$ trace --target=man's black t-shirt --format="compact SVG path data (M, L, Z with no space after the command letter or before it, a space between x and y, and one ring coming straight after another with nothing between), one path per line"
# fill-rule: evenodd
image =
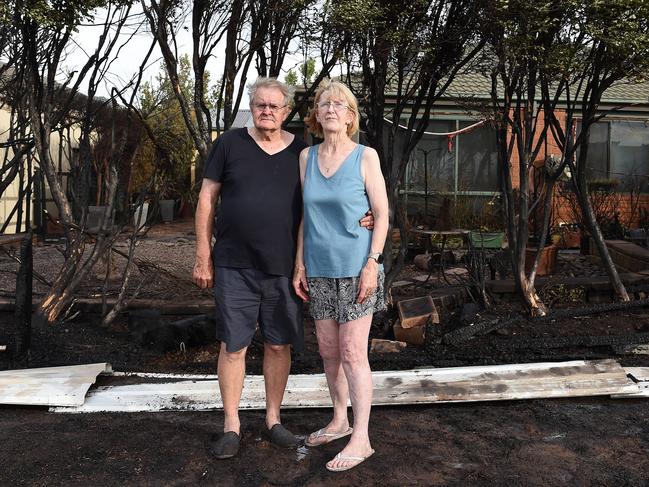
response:
M220 201L217 211L215 235L216 241L213 251L214 265L220 267L253 268L272 275L291 276L293 271L298 228L302 212L302 200L300 184L298 155L308 144L296 137L288 147L273 155L267 154L254 140L245 128L227 131L216 139L205 166L204 177L221 182Z

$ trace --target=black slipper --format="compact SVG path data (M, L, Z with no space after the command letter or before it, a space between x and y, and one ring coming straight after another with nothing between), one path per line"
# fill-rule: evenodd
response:
M217 439L216 435L210 439L210 450L216 459L226 459L234 457L238 453L240 442L240 438L238 434L233 431L230 431L225 433Z
M276 423L270 430L265 426L261 435L273 445L279 448L297 448L300 443L298 439L292 433L279 423Z

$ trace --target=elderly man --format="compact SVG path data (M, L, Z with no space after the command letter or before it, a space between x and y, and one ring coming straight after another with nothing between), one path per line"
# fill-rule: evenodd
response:
M250 103L254 124L254 128L230 130L217 138L207 160L196 213L196 230L197 246L193 280L201 288L214 287L216 305L217 337L222 341L218 361L218 376L224 411L224 434L210 445L215 458L230 458L238 452L240 440L240 423L238 411L245 372L245 355L258 324L264 341L264 358L263 367L266 395L266 423L263 434L273 445L285 448L298 447L297 438L281 424L280 409L291 365L290 345L297 350L303 350L303 333L301 305L291 286L298 229L302 211L298 158L306 143L281 128L288 114L291 95L288 87L275 79L259 78L250 88ZM210 249L216 203L220 197L214 249ZM361 221L362 226L372 226L372 220L370 216Z

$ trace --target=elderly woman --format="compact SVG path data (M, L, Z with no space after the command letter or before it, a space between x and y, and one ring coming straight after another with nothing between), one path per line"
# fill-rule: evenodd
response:
M367 354L369 330L374 312L384 308L382 253L388 229L388 200L376 150L356 143L351 138L359 129L359 115L357 101L349 89L341 83L326 81L317 89L314 106L306 120L308 128L325 141L300 152L300 165L304 210L299 234L293 285L298 296L305 301L310 300L310 311L315 321L318 343L333 404L333 418L327 425L310 435L305 442L308 447L318 446L351 435L348 444L326 465L330 471L342 471L355 467L374 453L370 443L368 428L372 397L372 380ZM374 216L374 231L369 232L358 225L357 215L364 212L368 204ZM353 408L354 428L350 427L347 412L349 398Z

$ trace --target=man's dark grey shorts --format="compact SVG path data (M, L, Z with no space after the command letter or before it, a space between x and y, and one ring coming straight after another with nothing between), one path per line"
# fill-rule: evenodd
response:
M296 351L302 351L304 347L304 332L302 320L302 305L300 299L295 295L290 278L284 276L270 275L255 269L244 269L228 267L215 267L214 286L216 313L217 339L225 343L228 352L235 352L250 345L258 324L265 343L282 345L291 344Z

